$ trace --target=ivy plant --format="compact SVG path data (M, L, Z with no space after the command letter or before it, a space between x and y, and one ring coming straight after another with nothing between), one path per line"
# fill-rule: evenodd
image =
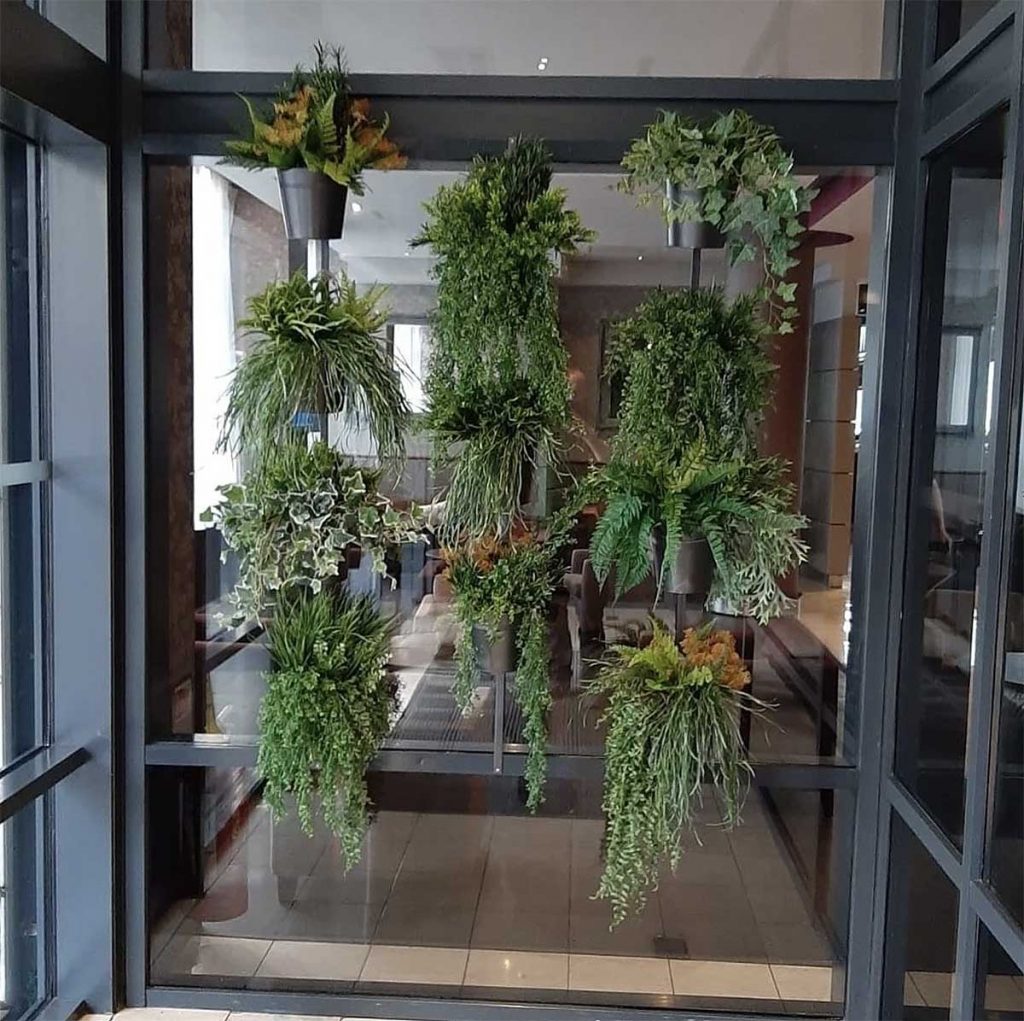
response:
M452 474L446 509L447 541L466 531L478 537L499 530L518 518L525 465L542 457L553 462L562 433L570 421L570 390L566 352L559 334L554 262L593 238L576 213L565 208L565 191L552 187L551 155L540 141L514 139L501 156L475 158L465 178L442 188L426 205L427 221L412 244L430 246L435 259L432 272L437 283L437 305L432 317L432 348L425 388L427 399L425 424L434 436L436 460Z
M312 68L297 67L288 83L283 86L269 111L261 110L243 96L249 119L249 138L227 141L224 163L255 169L271 168L285 170L303 167L322 174L358 195L365 193L364 171L369 168L382 170L402 168L406 162L394 142L385 137L390 123L387 117L379 124L370 117L368 100L353 98L346 64L341 50L317 43L316 62Z
M635 140L623 158L621 188L638 196L642 205L658 201L668 222L707 221L724 232L727 239L727 256L731 264L761 258L765 281L760 297L768 303L768 324L778 333L790 333L795 315L795 284L786 281L787 272L797 263L791 255L804 228L800 216L808 211L816 191L801 184L794 172L794 160L773 130L741 110L732 110L707 123L663 110L641 138ZM665 181L699 192L699 200L675 201L666 194Z
M713 784L721 803L725 825L738 823L752 773L739 731L739 710L760 711L765 705L744 690L750 681L730 633L707 627L686 632L680 644L655 620L654 631L645 645L613 645L609 660L591 684L590 691L607 701L599 721L607 726L603 803L606 822L603 870L596 896L611 903L613 928L632 911L641 912L649 892L657 887L660 868L668 863L674 870L682 854L682 836L695 828L695 813L703 802L703 785Z
M260 713L261 740L257 766L265 785L264 796L276 816L284 815L288 795L294 797L301 826L312 836L314 812L318 806L326 825L338 836L346 870L359 860L362 842L369 822L369 801L365 773L392 725L397 708L397 683L386 669L393 623L379 615L371 598L336 590L314 592L295 588L280 600L269 635L271 665Z
M239 580L229 598L238 621L263 615L277 600L281 592L293 587L306 587L318 594L328 579L338 576L350 546L357 543L371 558L374 571L385 574L387 552L404 543L422 541L422 516L417 508L399 512L378 489L380 471L355 466L327 444L317 443L309 450L295 444L284 445L274 456L261 460L240 482L219 488L223 500L203 513L203 520L218 525L227 548L239 553Z

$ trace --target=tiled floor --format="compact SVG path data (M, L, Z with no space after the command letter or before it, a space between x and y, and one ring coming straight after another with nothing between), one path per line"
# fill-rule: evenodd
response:
M601 873L601 820L576 818L381 812L372 826L361 862L344 874L336 841L324 831L307 838L292 821L273 822L262 808L256 809L238 842L211 867L206 897L174 904L153 935L153 978L160 984L206 975L282 980L285 985L314 981L352 983L356 991L378 984L475 990L527 989L571 993L829 1003L842 993L830 946L813 919L759 800L753 795L743 829L729 832L710 824L684 856L676 875L666 874L641 915L610 931L608 904L592 899ZM717 817L713 799L704 810L709 823Z

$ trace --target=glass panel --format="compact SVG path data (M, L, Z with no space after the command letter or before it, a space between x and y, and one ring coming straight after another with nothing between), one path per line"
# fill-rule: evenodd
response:
M168 660L154 665L151 703L155 737L198 735L211 741L254 737L267 657L260 629L227 626L221 617L238 571L232 555L222 564L220 534L197 518L216 498L216 486L236 480L244 466L217 449L227 378L250 341L236 324L252 295L307 261L301 244L290 252L282 227L275 176L219 166L150 166L150 348L163 367L152 374L151 423L155 455L166 459L166 472L152 472L152 507L168 517L151 576L155 606L168 607L153 649ZM754 674L754 692L777 705L769 727L751 726L749 740L755 759L849 763L856 744L856 679L847 676L846 660L852 622L850 584L857 443L855 414L863 364L878 352L876 323L866 323L868 282L873 294L885 253L884 230L875 226L888 198L888 175L857 167L820 176L807 243L799 249L802 305L797 331L772 350L779 367L776 398L765 433L764 452L782 454L794 463L795 505L808 519L809 562L787 584L798 611L765 627L723 614L718 623L736 631ZM680 286L689 279L689 253L664 247L664 228L656 211L639 208L612 188L614 169L555 177L598 240L564 265L557 281L562 335L569 354L575 413L583 429L568 448L569 472L578 477L605 459L614 425L602 372L602 339L612 321L629 314L654 286ZM450 601L435 550L413 545L396 557L397 588L378 582L365 558L350 568L349 586L376 594L401 620L392 663L402 672L402 714L391 739L396 747L486 751L493 748L493 701L488 695L473 718L462 718L449 691L453 673ZM429 250L407 244L423 222L422 203L458 174L452 170L368 174L368 193L349 206L343 238L331 246L332 268L343 266L360 287L386 284L390 343L413 408L422 408L422 376L435 297ZM590 660L629 625L647 618L654 590L643 586L613 603L588 583L576 586L568 613L556 612L552 635L558 694L551 720L551 751L600 757L604 743L582 696ZM407 437L407 457L401 478L385 477L385 490L397 502L429 503L445 488L431 461L430 437L414 429ZM332 443L362 465L379 463L368 438L331 422ZM721 250L704 252L703 283L723 283L729 277ZM504 737L509 746L521 745L522 719L509 697ZM584 515L574 544L584 553L594 522ZM567 585L574 586L581 557L566 553ZM563 499L568 480L550 480L550 505Z
M293 813L275 822L262 802L253 770L185 770L162 768L149 770L151 817L150 897L155 909L150 938L151 979L160 984L307 989L604 1005L836 1014L842 1009L841 957L828 933L842 921L828 906L841 898L852 846L839 835L848 831L853 800L843 795L825 812L823 792L786 792L781 814L795 831L806 810L806 829L821 835L808 863L791 850L791 837L762 791L752 792L741 828L703 827L700 846L690 843L675 876L666 873L644 912L609 932L608 904L591 899L601 871L600 783L551 779L541 814L528 817L520 805L516 779L376 772L370 789L377 813L365 840L360 862L344 874L337 840L318 823L311 837L301 831ZM718 818L711 797L703 814L708 822ZM805 864L810 866L816 893L802 874Z
M941 0L937 5L938 17L935 58L939 57L970 30L981 18L997 4L1000 0Z
M157 6L160 24L150 27L150 66L181 67L190 56L194 70L239 70L284 71L309 58L311 37L344 44L353 72L419 74L747 77L876 78L893 74L883 63L884 0L845 0L840 4L809 0L565 0L531 2L527 19L518 0L352 0L341 5L331 0L253 4L240 0L193 0L190 25L172 3Z
M988 851L988 878L1006 908L1019 924L1024 925L1024 871L1021 866L1024 849L1024 424L1018 438L1015 479L1011 471L1011 529L1006 571L1005 647L1001 685L997 688L996 709L999 728L996 759L995 790Z
M36 292L37 272L35 219L37 206L37 154L35 146L13 134L0 130L0 190L3 194L0 228L3 250L3 279L0 285L0 307L2 311L0 356L0 460L7 462L27 461L38 458L38 341Z
M1006 953L983 924L979 927L979 946L976 997L976 1018L980 1021L1022 1021L1024 1017L1024 977L1021 970Z
M884 982L883 1016L894 1021L898 1019L949 1019L952 979L955 965L958 898L956 890L936 863L902 820L895 814L893 818L886 929L886 972Z
M42 851L43 845L45 798L40 798L21 809L0 826L0 948L0 1008L6 1021L19 1021L36 1010L45 998L47 981L43 908L47 881Z
M0 708L0 768L41 744L43 719L43 661L40 629L41 625L42 562L40 484L27 484L0 489L0 655Z
M100 58L105 60L107 55L107 0L29 0L30 5L52 23Z
M974 671L977 591L992 397L993 335L999 298L998 257L1003 148L1003 115L998 115L969 133L935 164L929 178L927 251L933 252L925 273L923 308L935 318L926 322L917 388L917 437L913 455L913 506L906 569L903 663L899 686L897 774L926 806L954 842L961 842L964 788L964 762L969 689ZM935 254L945 252L941 266Z

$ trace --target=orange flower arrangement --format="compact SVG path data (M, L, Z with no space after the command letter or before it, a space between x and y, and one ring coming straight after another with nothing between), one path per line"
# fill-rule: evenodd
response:
M713 629L706 627L698 629L689 628L685 631L680 646L689 664L696 667L708 666L714 669L718 682L733 690L742 690L750 684L750 675L735 647L735 639L732 633L722 629Z

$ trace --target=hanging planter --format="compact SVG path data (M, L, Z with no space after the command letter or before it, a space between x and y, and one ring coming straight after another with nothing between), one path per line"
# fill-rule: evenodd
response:
M472 625L472 640L477 661L495 680L514 670L516 666L516 651L515 638L511 621L507 616L503 616L496 628L492 630L480 625Z
M708 540L702 536L691 536L681 540L668 565L668 573L665 588L673 594L706 594L711 591L715 574L714 558ZM665 528L659 525L652 533L651 546L653 565L656 578L661 579L665 557Z
M251 170L277 169L286 234L290 240L341 238L348 191L361 196L365 190L363 174L366 169L399 169L407 163L395 144L385 137L390 123L386 115L379 124L369 116L369 101L352 97L347 68L341 50L316 44L316 65L311 69L298 67L269 110L261 112L244 96L250 124L250 137L227 142L228 155L222 162Z
M286 235L289 240L321 240L340 239L342 235L348 195L348 188L338 184L324 174L302 167L278 171L278 180Z
M668 247L691 249L720 249L726 246L726 237L715 225L705 219L677 219L674 215L666 216L667 228L666 243ZM688 189L666 178L665 185L665 210L702 209L704 205L704 193L702 189L692 188Z

